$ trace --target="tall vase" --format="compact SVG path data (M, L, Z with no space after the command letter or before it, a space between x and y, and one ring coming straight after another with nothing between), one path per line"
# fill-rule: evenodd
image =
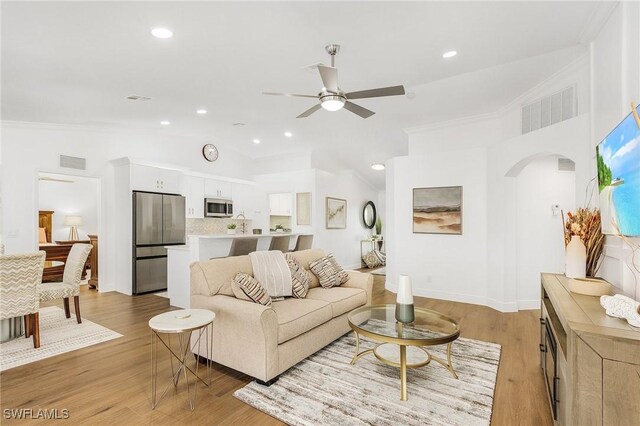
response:
M407 324L413 322L415 318L414 304L411 285L411 280L409 276L405 275L400 275L398 285L397 299L395 315L397 321Z
M580 237L576 235L572 235L569 243L566 248L565 263L565 275L569 278L586 278L586 258L587 260L586 248Z

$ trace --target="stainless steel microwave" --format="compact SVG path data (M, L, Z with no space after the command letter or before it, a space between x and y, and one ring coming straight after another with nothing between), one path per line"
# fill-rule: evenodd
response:
M204 209L205 207L204 216L207 217L233 217L233 204L232 200L227 199L205 198Z

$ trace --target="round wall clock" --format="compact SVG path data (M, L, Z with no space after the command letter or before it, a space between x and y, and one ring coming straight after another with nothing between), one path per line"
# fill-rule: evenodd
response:
M218 151L216 147L212 144L207 144L203 146L202 153L204 157L207 161L212 162L216 161L218 157Z

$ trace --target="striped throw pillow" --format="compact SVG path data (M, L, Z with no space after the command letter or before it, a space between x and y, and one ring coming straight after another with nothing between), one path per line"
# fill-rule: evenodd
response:
M245 295L254 302L267 306L271 306L272 302L271 298L259 281L247 274L238 272L232 281L241 289Z
M332 254L328 254L328 255L314 261L309 264L309 267L314 274L318 277L320 284L323 288L329 288L339 286L345 283L349 278L348 274L343 269L336 261Z
M299 298L305 298L309 289L309 284L311 279L310 275L295 258L292 254L286 252L285 257L291 273L292 283L292 292L294 297Z

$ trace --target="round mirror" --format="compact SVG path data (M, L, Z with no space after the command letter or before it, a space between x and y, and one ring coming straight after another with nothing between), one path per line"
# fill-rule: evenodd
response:
M368 201L365 205L363 209L363 222L366 228L371 229L375 226L376 218L376 209L374 204L372 201Z

